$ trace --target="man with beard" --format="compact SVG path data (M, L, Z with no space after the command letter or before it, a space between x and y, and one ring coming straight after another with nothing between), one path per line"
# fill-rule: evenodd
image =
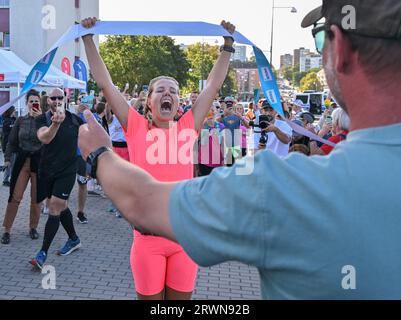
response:
M80 144L84 157L90 156L99 180L107 193L129 222L142 229L178 242L195 262L205 267L234 260L256 266L259 270L263 299L399 299L401 295L401 231L400 198L401 156L401 92L398 87L401 81L401 2L397 0L323 0L323 5L306 16L302 27L314 26L313 31L318 51L322 53L329 86L336 100L349 114L351 121L350 134L326 157L307 157L294 153L282 160L268 150L258 153L256 157L238 161L233 168L216 168L210 176L177 183L160 183L136 167L124 162L106 148L100 149L111 145L110 140L90 114L86 114L88 125L80 129ZM251 175L240 175L237 170L247 163L254 166ZM220 193L228 190L223 198ZM327 20L320 24L323 17Z
M42 247L35 257L29 262L36 267L42 269L48 255L48 251L59 228L60 223L66 231L69 238L64 246L57 253L63 256L68 255L74 251L81 247L81 242L75 231L72 215L67 203L75 182L77 167L77 143L79 127L84 123L82 119L75 115L65 110L65 98L64 93L61 89L57 88L52 90L49 96L49 100L50 110L36 119L36 124L38 129L37 134L38 138L44 145L39 166L39 179L38 202L42 202L45 198L49 199L49 216L45 227L43 243Z

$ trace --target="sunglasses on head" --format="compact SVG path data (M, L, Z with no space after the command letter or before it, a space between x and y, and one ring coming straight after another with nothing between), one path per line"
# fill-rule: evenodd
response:
M56 96L54 97L50 97L51 101L53 101L60 100L60 101L64 99L64 97L62 96Z

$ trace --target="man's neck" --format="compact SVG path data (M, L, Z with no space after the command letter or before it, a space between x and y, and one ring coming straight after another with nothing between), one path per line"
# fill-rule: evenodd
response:
M369 128L386 126L401 123L401 95L399 89L399 85L400 81L395 79L387 85L380 84L379 81L373 82L361 73L354 80L344 85L342 89L344 97L347 97L346 101L347 111L351 120L351 124L350 131L365 129Z
M365 129L369 128L386 126L401 123L401 110L400 106L401 97L399 93L395 94L390 92L387 93L383 92L372 91L372 93L360 99L361 96L355 95L359 98L352 98L352 102L348 104L348 112L351 119L351 124L350 131Z
M401 124L401 114L394 114L392 110L388 110L389 106L382 105L375 110L369 110L368 114L358 110L350 111L351 122L351 126L350 131L352 131L370 128L387 126L397 124Z

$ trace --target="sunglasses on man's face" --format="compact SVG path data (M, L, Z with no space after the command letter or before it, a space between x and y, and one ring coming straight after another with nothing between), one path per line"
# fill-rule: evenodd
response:
M316 49L319 54L323 54L324 46L325 44L326 32L330 31L328 25L324 23L319 23L321 24L316 24L312 31L313 38L314 37Z
M61 100L59 101L61 101L65 98L62 96L57 96L53 97L50 97L51 101Z

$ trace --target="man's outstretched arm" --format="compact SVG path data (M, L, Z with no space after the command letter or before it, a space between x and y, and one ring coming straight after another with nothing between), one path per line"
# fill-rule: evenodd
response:
M156 234L171 240L176 241L169 219L169 202L170 194L175 184L171 183L160 183L143 170L133 165L122 159L117 155L110 151L102 154L98 157L97 177L105 192L117 207L127 221L140 230L146 232ZM86 159L90 153L103 146L111 147L111 141L104 129L100 126L89 111L85 111L84 115L87 121L86 125L80 127L79 140L79 146L83 157Z

